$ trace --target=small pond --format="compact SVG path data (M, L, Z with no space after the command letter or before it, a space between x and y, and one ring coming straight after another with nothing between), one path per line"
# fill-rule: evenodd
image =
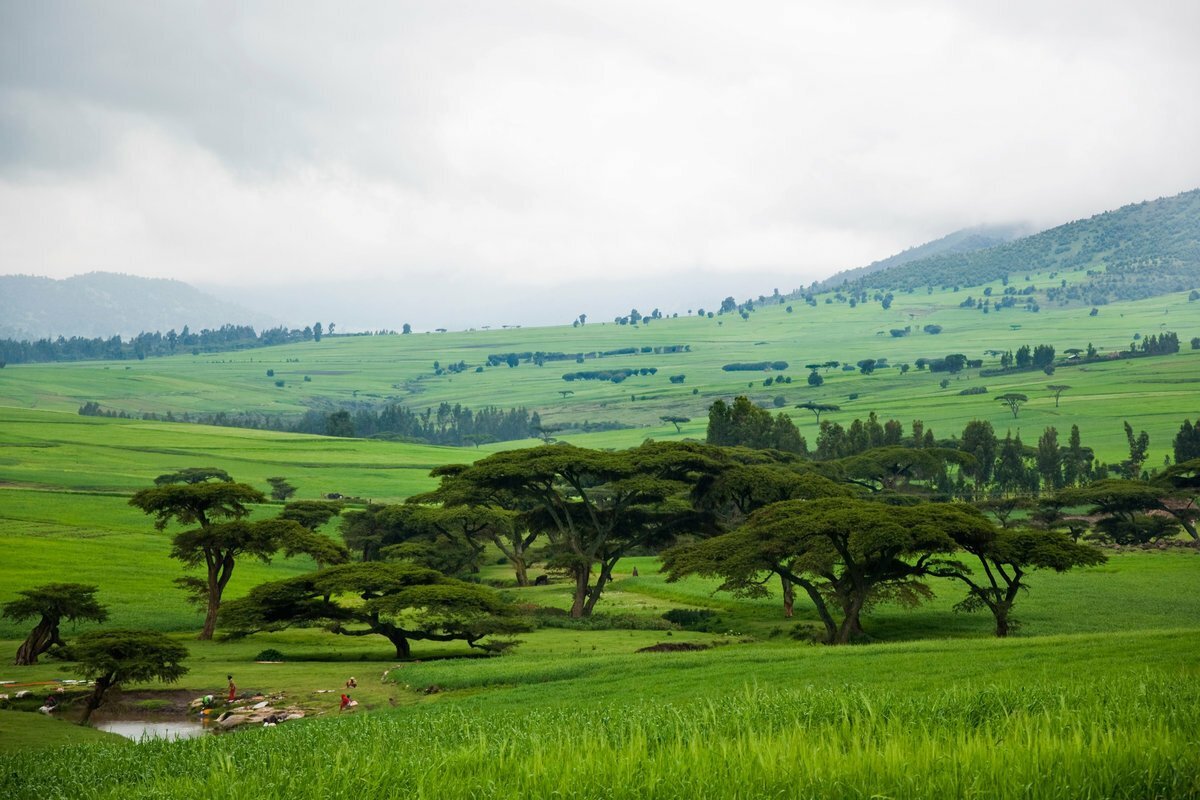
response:
M93 725L97 729L117 734L139 742L144 738L175 739L185 739L194 738L208 733L210 729L198 720L186 719L177 719L165 720L161 719L149 720L123 718L98 721Z

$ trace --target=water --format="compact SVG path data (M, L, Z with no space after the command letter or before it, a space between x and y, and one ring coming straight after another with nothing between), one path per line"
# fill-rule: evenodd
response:
M97 729L117 734L129 739L139 741L144 738L179 739L193 738L209 733L209 728L198 721L183 719L164 721L159 720L115 719L95 723Z

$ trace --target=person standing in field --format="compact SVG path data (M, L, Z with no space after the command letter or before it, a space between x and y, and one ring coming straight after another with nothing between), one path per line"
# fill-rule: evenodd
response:
M227 675L228 685L228 701L231 702L236 699L237 688L235 683L231 674Z

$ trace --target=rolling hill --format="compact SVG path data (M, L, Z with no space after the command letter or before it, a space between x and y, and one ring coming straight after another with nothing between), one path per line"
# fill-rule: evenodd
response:
M27 275L0 275L0 338L31 339L62 336L107 337L114 335L129 336L145 331L180 329L186 324L196 329L207 327L215 328L227 323L260 324L271 322L269 317L208 295L181 281L147 278L115 273L93 272L61 280Z
M1086 279L1049 298L1053 301L1102 305L1115 299L1134 300L1200 287L1200 188L1174 196L1125 206L1086 219L1074 221L1021 239L970 252L947 252L874 270L869 267L855 275L847 274L845 283L838 286L845 291L859 292L871 289L911 291L928 287L974 286L1018 275L1085 270Z

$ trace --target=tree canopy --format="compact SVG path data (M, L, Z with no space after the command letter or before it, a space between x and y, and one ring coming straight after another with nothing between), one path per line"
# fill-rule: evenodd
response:
M323 626L333 633L348 636L380 635L390 640L399 659L411 656L411 640L444 642L464 641L471 646L491 650L503 649L505 643L485 643L484 638L529 630L517 611L490 588L445 577L434 570L406 562L375 562L339 565L289 579L262 584L252 589L245 597L227 603L220 614L220 626L238 636L295 626L304 627Z
M38 619L37 624L18 648L14 663L19 666L37 664L39 656L54 646L64 647L65 643L61 638L59 625L64 621L75 622L85 621L102 622L107 619L107 609L94 598L98 587L73 583L53 583L17 592L18 598L4 604L0 609L0 616L19 622L28 619Z
M157 632L139 630L112 629L92 631L81 634L69 648L68 657L76 662L75 671L84 678L95 681L94 689L87 702L81 724L86 724L95 710L102 704L105 694L114 686L131 682L161 681L168 683L175 682L189 670L181 664L189 653L184 646Z

